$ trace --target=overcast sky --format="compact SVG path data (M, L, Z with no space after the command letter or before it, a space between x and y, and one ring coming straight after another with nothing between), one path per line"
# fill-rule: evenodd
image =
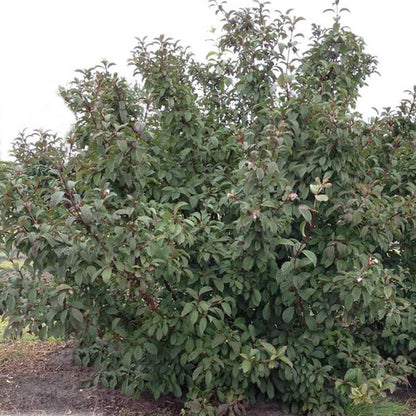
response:
M47 128L64 136L74 119L58 94L58 85L66 86L73 78L75 69L94 66L104 58L116 63L120 73L130 76L131 70L126 63L135 44L135 37L155 37L163 33L191 47L194 53L203 58L210 48L206 40L211 37L210 28L220 26L212 9L208 8L208 0L0 0L0 52L1 56L0 75L0 159L6 159L9 151L11 142L22 129ZM374 76L369 82L369 87L363 89L359 109L368 116L372 114L371 107L395 106L404 95L403 91L412 88L416 81L416 55L413 50L416 39L416 0L341 0L341 6L351 9L351 14L344 16L343 22L367 42L367 51L378 57L380 77ZM271 0L270 8L282 10L294 8L295 14L307 18L302 31L309 36L311 22L330 25L332 21L329 14L322 15L322 11L332 5L332 0ZM252 4L249 0L228 0L229 7L235 8Z

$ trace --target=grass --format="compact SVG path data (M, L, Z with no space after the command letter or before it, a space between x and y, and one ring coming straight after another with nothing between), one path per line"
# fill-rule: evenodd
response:
M4 348L0 348L0 369L3 369L3 367L13 365L19 363L23 360L26 360L28 355L28 349L27 347L29 344L26 346L19 342L19 343L13 345L13 348L7 348L7 344Z
M6 329L7 325L7 321L0 318L0 345L3 344L9 343L12 341L16 341L16 340L12 340L3 337L4 331ZM23 336L17 340L19 343L22 343L34 341L38 340L38 337L35 336L24 331Z
M8 324L4 321L0 319L0 332L1 336L3 334L5 329L7 325ZM2 337L1 339L0 337L0 344L3 340Z
M349 406L346 410L345 416L409 416L416 415L416 413L409 413L409 409L406 404L388 400L384 400L374 404L365 404L353 406Z

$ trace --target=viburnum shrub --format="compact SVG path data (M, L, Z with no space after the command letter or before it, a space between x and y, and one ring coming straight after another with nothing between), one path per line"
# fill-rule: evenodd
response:
M1 235L7 251L17 250L25 256L25 264L0 282L0 312L8 322L7 334L17 336L26 328L42 337L76 337L78 361L97 368L95 381L132 395L148 389L156 396L171 393L184 400L184 415L243 414L245 404L278 399L285 410L300 414L342 414L347 404L371 402L414 375L413 361L416 356L416 155L416 89L395 109L386 108L366 122L355 107L361 86L376 69L376 59L365 52L363 40L341 25L336 1L334 24L327 29L314 25L307 50L300 56L297 25L301 19L288 14L270 14L266 4L256 3L253 8L233 10L211 1L223 22L222 32L205 62L199 62L178 43L162 36L154 41L139 40L130 60L138 83L132 86L115 72L108 62L83 71L61 94L77 120L66 138L39 131L17 138L14 145L15 162L1 181Z

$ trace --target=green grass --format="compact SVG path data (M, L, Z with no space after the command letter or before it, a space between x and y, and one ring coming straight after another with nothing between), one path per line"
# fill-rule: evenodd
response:
M0 345L12 341L11 339L5 338L3 337L4 331L5 330L7 325L7 321L0 318ZM23 342L28 342L37 340L39 339L35 335L29 334L25 330L22 337L18 339L18 341Z
M409 409L405 404L387 400L372 404L366 404L353 406L349 406L346 410L345 416L404 416L408 415Z
M0 319L0 343L4 342L3 335L5 329L7 325L8 324L4 321Z

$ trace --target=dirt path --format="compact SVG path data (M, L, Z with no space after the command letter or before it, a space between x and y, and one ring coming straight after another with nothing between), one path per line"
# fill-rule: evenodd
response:
M124 396L117 391L95 387L83 389L83 385L90 377L92 370L75 365L73 361L73 352L70 346L63 343L56 343L33 341L0 345L0 416L33 416L37 415L52 416L70 415L85 416L151 416L179 415L178 404L173 400L166 399L155 401L148 397L144 396L137 400Z

